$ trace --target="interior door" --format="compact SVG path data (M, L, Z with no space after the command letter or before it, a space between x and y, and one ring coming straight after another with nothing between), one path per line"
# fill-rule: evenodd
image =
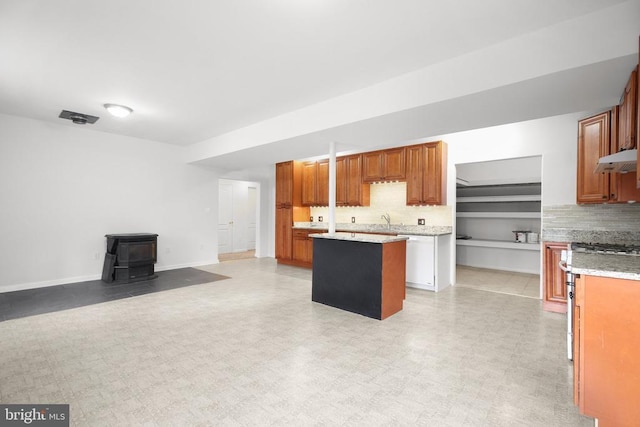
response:
M219 183L218 220L218 253L228 253L233 252L233 185L230 183Z

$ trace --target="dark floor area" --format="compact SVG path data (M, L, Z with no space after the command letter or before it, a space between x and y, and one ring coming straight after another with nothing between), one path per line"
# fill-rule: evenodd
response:
M227 279L229 277L191 268L184 268L159 272L156 278L149 280L130 283L106 283L100 280L91 281L4 293L0 293L0 321L57 311L115 300L156 292Z

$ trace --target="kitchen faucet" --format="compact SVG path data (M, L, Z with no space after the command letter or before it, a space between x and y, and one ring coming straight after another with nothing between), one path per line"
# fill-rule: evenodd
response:
M391 220L390 215L387 211L387 213L382 215L381 218L385 220L387 223L387 227L389 230L390 226L390 222Z

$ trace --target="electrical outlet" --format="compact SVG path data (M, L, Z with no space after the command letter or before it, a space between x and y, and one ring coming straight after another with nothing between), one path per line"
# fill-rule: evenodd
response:
M356 221L355 217L351 217L351 223L355 223Z
M313 222L313 216L310 216L310 220L308 221Z
M425 219L423 218L419 218L418 221L418 225L425 225Z
M319 222L323 222L323 216L319 216L318 219Z

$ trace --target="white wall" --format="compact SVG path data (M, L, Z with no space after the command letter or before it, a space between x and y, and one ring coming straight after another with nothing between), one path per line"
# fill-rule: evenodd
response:
M0 292L5 291L100 278L105 250L105 233L146 232L159 233L157 270L206 264L217 262L217 218L218 176L214 170L185 164L182 148L139 139L92 131L90 127L73 127L4 115L0 115L0 271Z
M588 117L589 113L575 113L565 115L445 135L433 139L441 139L449 144L448 187L448 202L455 204L456 181L456 164L535 156L542 156L542 205L551 205L575 204L576 194L577 148L577 123L580 118Z

